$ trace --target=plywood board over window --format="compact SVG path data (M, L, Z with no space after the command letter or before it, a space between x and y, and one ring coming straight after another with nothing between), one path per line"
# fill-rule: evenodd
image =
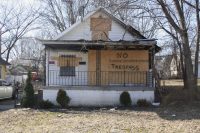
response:
M91 31L111 31L111 27L112 21L110 18L91 18L91 22L90 27Z
M108 39L108 31L92 31L92 40L103 40L107 41Z
M90 28L92 32L92 40L108 40L109 36L109 31L111 31L112 20L109 18L91 18L91 21Z
M101 68L101 72L100 77L98 77L101 81L101 85L118 84L132 84L143 85L147 84L147 78L149 62L149 57L148 50L101 50L101 64L100 62ZM96 71L96 51L94 50L90 50L88 54L89 63L88 65L88 69L92 71ZM88 82L91 86L96 84L96 80L98 75L92 76L94 75L88 75Z
M58 64L60 66L78 66L80 61L81 61L81 57L77 57L74 55L61 55L60 57L59 55Z

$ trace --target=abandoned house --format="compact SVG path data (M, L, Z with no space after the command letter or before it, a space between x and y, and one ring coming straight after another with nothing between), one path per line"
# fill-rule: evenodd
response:
M145 99L150 102L154 102L154 91L155 87L153 74L154 60L155 53L161 49L155 44L157 43L155 39L147 39L139 32L131 26L126 24L114 16L105 9L103 8L98 8L97 10L90 13L81 20L67 29L62 33L52 40L42 40L43 45L45 46L46 64L46 85L43 90L43 99L56 103L56 97L59 89L64 89L71 99L70 104L72 106L112 106L120 104L119 98L121 93L125 91L129 92L133 105L140 99Z

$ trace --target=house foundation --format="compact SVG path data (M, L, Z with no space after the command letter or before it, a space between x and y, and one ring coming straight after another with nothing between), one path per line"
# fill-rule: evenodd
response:
M52 87L45 87L45 89L43 91L43 100L48 100L57 105L56 99L58 90L61 89L65 90L67 94L70 98L71 100L69 104L69 106L86 106L90 107L91 106L95 107L112 106L120 106L120 96L122 92L127 91L130 95L132 103L132 105L136 105L137 101L141 99L145 99L149 102L152 103L154 100L154 88L149 88L131 87L66 87L62 86L54 87L56 86Z

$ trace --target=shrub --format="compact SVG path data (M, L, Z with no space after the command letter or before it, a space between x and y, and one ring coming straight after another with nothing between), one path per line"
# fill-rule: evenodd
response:
M130 106L132 102L130 96L128 92L122 92L120 96L120 103L125 106Z
M26 85L25 86L23 95L21 103L22 107L33 107L35 105L34 92L33 86L31 82L31 73L30 70L28 73L28 77L26 81Z
M70 99L67 94L66 91L65 91L61 89L60 89L57 94L57 98L56 99L57 103L61 105L61 107L65 108L66 107L67 107L70 101Z
M38 105L40 107L38 108L47 109L51 108L55 105L53 103L48 100L44 100L40 101Z
M149 101L148 103L146 99L139 99L137 102L137 106L140 107L146 107L150 106L150 105Z

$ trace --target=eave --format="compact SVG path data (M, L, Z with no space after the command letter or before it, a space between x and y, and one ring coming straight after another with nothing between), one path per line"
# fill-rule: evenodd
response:
M155 44L157 43L155 39L136 39L138 40L130 41L126 41L122 40L118 41L98 41L80 40L41 40L42 44L46 46L47 47L55 49L61 49L66 48L70 50L79 50L83 48L84 47L88 49L103 49L107 48L124 49L149 49L155 47L156 52L159 52L160 48Z

